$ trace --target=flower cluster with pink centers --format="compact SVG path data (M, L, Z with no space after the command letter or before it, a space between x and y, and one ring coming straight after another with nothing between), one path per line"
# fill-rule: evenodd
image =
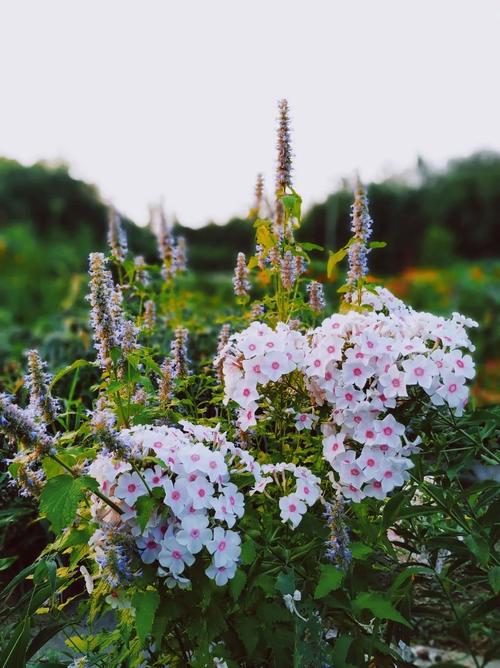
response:
M238 404L238 424L243 431L255 425L260 417L266 418L266 386L297 370L302 376L307 395L308 409L303 412L293 410L297 429L313 429L321 418L323 455L335 473L333 480L345 497L357 502L368 496L381 499L408 479L412 463L410 456L418 450L419 439L410 440L406 425L395 418L407 402L428 401L435 406L444 406L461 416L468 397L467 382L475 376L474 362L468 351L475 350L465 330L478 324L456 313L449 318L414 311L386 290L379 288L374 292L365 292L363 298L366 309L333 315L325 319L316 329L302 334L281 323L274 330L260 323L255 323L231 339L221 354L226 402L232 400Z
M293 528L297 527L307 507L316 502L320 495L319 480L304 467L289 465L261 466L250 453L229 442L219 428L210 428L183 421L181 427L137 427L127 431L136 453L141 453L135 467L108 454L99 454L88 468L88 473L98 481L101 490L121 508L121 516L94 497L92 513L99 526L90 542L99 565L106 563L106 555L112 535L125 537L121 544L129 542L139 554L143 564L156 564L159 576L164 576L169 587L187 587L191 583L185 572L201 554L209 563L204 573L219 585L225 585L235 574L241 551L241 538L236 525L245 512L245 497L231 480L231 475L244 472L252 474L255 483L249 494L263 493L270 482L283 489L285 470L292 472L296 482L294 491L279 501L282 522L290 521ZM139 499L149 495L159 501L143 529L139 521Z

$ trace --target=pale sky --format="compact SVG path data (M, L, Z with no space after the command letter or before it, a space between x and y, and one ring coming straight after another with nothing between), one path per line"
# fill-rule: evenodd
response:
M380 179L390 171L409 168L420 154L436 166L481 148L500 149L500 0L0 0L0 154L28 163L41 159L68 161L75 176L96 184L104 197L137 222L146 223L148 204L164 197L166 209L186 225L198 226L210 219L223 223L233 214L245 214L251 202L256 173L263 171L270 191L274 178L276 101L287 96L292 110L296 187L307 205L322 199L337 186L340 178L359 170L364 180Z

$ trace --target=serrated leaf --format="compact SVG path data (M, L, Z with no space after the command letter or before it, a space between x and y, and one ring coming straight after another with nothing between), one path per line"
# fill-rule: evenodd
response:
M279 574L276 583L276 589L281 592L282 595L293 594L296 588L295 583L295 576L293 570L289 569L288 570Z
M141 592L137 592L132 598L132 604L136 611L135 620L137 633L140 641L144 644L151 632L156 611L160 602L160 596L156 591L149 590Z
M95 490L99 488L97 482L89 476L85 476L74 478L68 474L63 474L54 477L49 480L42 491L40 499L40 507L42 512L50 522L55 533L59 533L63 529L71 524L75 518L79 503L83 499L86 490Z
M373 592L362 592L353 600L353 607L358 609L360 611L367 609L378 619L385 619L397 622L411 628L409 623L393 605L390 600L381 594Z
M332 591L337 590L341 584L344 576L344 572L331 564L323 564L320 568L320 577L314 595L314 599L320 599L327 595Z

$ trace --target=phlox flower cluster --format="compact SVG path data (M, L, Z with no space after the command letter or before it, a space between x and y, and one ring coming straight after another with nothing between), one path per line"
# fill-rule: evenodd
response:
M298 369L309 392L308 401L319 414L328 416L320 425L323 436L323 456L335 472L334 480L345 497L357 502L368 495L380 499L409 479L410 457L416 450L419 441L410 442L405 425L394 418L393 410L409 401L425 400L436 406L446 406L460 416L468 398L467 381L474 377L474 363L467 351L474 350L465 329L477 324L455 313L450 319L415 311L383 289L377 289L375 293L364 293L362 300L372 308L361 312L354 310L326 318L320 326L304 335L281 323L274 330L257 322L232 338L222 353L226 402L233 400L239 405L238 424L243 431L257 423L256 411L265 412L266 385ZM295 415L297 429L313 428L319 416L305 411Z
M250 495L264 492L268 484L274 481L281 487L285 471L291 471L296 481L294 492L279 500L282 522L290 521L294 529L298 525L307 507L315 503L320 494L319 480L303 467L286 464L261 467L249 452L234 445L218 429L199 426L184 421L181 427L137 427L126 431L136 457L142 464L135 467L110 453L102 453L88 466L88 473L98 481L101 492L114 501L124 513L120 515L95 497L91 511L99 526L90 542L102 575L113 588L134 576L133 557L139 555L142 563L155 565L159 576L165 577L168 587L187 587L191 583L185 570L201 557L207 566L204 572L220 586L234 577L241 551L241 539L237 528L245 510L245 498L231 479L232 474L246 471L253 475L255 483ZM139 499L150 494L159 501L143 530L138 519Z
M260 322L255 322L242 332L231 336L228 343L220 352L217 363L222 364L225 392L225 404L234 399L239 406L238 425L243 431L256 424L257 401L260 397L260 389L269 383L279 381L282 377L303 366L305 351L307 344L305 337L299 332L291 329L288 324L280 323L275 330Z

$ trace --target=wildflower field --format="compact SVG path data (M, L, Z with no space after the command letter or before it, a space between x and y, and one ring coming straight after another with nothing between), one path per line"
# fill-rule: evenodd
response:
M0 667L37 667L348 668L417 666L416 646L432 644L456 652L457 659L432 665L481 667L500 657L500 470L498 388L498 262L491 258L455 256L439 266L403 264L390 271L376 259L389 251L359 178L349 196L349 228L336 235L341 242L332 248L304 238L322 212L303 217L300 184L293 182L288 103L279 102L277 173L271 198L260 175L248 219L237 222L252 239L252 249L233 247L234 273L190 266L191 247L158 205L151 213L156 246L153 257L144 238L112 208L108 213L108 248L89 253L88 272L43 273L44 285L26 284L22 267L32 262L25 227L12 225L0 240L0 255L18 292L1 287L0 378L0 426L2 453ZM72 267L74 250L47 237L47 256ZM448 248L449 239L433 227L427 234L423 253ZM26 321L28 291L39 292L37 318ZM83 212L84 192L74 190L72 203Z

